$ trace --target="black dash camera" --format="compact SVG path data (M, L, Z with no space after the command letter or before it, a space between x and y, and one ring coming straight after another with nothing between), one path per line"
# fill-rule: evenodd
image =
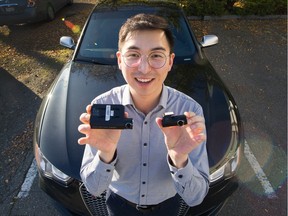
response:
M168 112L170 113L165 113L163 118L162 121L162 125L163 127L178 126L182 126L186 124L187 124L187 119L185 115L174 115L174 113L172 112Z
M92 105L90 121L90 125L92 129L132 129L133 127L133 119L131 118L125 118L124 113L124 106L122 105L108 104L96 104Z

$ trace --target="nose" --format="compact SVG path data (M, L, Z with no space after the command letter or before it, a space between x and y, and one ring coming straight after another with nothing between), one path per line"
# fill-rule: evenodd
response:
M147 56L142 56L141 59L141 61L138 67L138 70L144 74L146 74L150 72L151 70L151 66L149 65Z

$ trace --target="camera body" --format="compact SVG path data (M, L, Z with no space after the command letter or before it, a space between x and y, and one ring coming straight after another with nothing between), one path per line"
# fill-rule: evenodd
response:
M162 125L163 127L178 126L182 126L186 124L187 124L187 119L185 115L174 115L174 113L172 112L167 112L169 113L165 113L162 120Z
M107 104L93 104L91 110L90 125L92 129L133 129L133 119L131 118L125 118L124 107L123 105Z

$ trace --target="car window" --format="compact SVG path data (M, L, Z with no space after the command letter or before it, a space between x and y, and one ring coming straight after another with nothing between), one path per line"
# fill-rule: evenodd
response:
M87 28L81 41L79 50L77 54L76 59L81 60L92 61L96 63L103 64L117 64L116 57L116 53L118 49L118 33L121 26L126 20L127 18L141 12L133 11L117 11L110 12L104 11L92 14L91 18L87 26ZM195 46L184 18L178 15L173 17L166 12L162 15L161 11L156 11L156 14L168 17L170 21L175 39L175 43L174 50L176 57L174 63L181 62L188 62L193 59L193 56L195 52ZM155 11L144 11L146 12L155 13Z

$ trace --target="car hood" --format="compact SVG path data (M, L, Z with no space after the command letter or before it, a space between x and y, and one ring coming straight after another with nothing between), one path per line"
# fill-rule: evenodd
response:
M38 128L37 141L42 152L49 161L60 170L73 178L80 179L79 171L80 169L84 146L78 145L77 140L82 136L78 131L80 113L84 112L87 105L98 95L115 87L125 83L121 73L116 65L98 65L86 63L69 62L63 69L51 87L50 91L43 101L38 116ZM174 65L165 82L166 85L173 87L189 95L201 104L204 112L207 130L207 147L210 169L216 169L218 165L222 163L225 158L229 158L229 153L237 148L235 144L239 138L238 134L239 128L239 118L237 108L231 96L209 63L205 61L194 65L188 64L178 65Z

